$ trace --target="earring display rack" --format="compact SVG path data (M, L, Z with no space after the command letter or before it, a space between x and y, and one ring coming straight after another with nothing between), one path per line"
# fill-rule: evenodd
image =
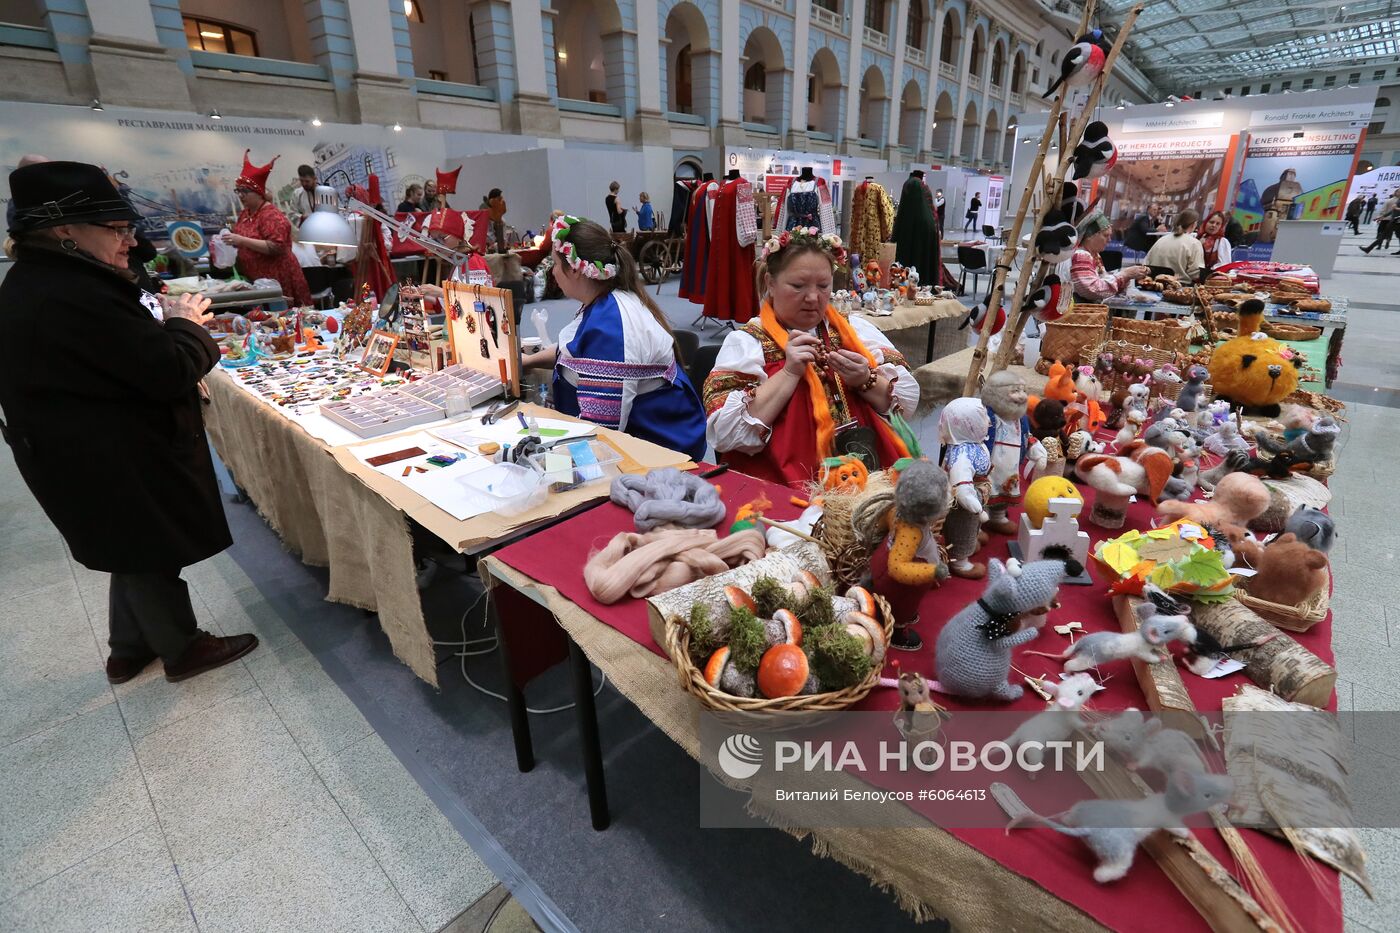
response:
M473 407L502 393L500 380L468 367L456 365L408 384L373 394L325 403L319 409L323 416L363 438L370 438L418 426L445 418L447 414L446 397L449 387L462 386L466 387L468 405Z
M520 352L511 291L507 290L448 281L443 283L447 330L455 363L492 377L505 386L508 396L518 398L520 394Z

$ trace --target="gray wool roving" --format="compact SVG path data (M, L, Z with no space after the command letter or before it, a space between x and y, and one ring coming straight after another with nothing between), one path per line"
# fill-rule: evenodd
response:
M1022 687L1008 682L1012 649L1036 638L1040 630L1029 627L998 637L990 637L983 627L1000 615L1011 616L1051 604L1065 575L1064 563L1053 560L1037 561L1019 565L1014 560L1005 565L993 558L988 565L988 584L981 598L967 606L945 624L937 639L935 657L938 680L930 685L938 692L970 698L988 698L1008 702L1018 700L1024 691Z
M614 479L609 490L612 502L633 512L637 531L645 533L663 525L685 528L712 528L725 517L726 507L714 487L703 479L675 468L660 468L642 475L624 474Z

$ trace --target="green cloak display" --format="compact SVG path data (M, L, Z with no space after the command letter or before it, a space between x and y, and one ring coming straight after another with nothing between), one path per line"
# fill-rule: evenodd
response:
M939 234L930 192L921 178L911 174L902 187L891 239L896 243L896 260L903 266L917 268L921 284L937 285L942 283Z

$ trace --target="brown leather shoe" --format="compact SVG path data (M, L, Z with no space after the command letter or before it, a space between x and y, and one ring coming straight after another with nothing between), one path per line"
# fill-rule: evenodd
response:
M176 662L165 664L165 678L171 682L178 682L233 662L253 651L260 643L254 634L246 634L224 637L217 637L201 631L199 636L186 650Z
M139 674L158 657L154 653L148 656L137 658L119 658L115 656L109 657L106 662L106 675L109 683L116 685L128 682Z

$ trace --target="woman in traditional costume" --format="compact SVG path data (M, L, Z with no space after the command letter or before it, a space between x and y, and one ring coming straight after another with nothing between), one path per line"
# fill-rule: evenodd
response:
M553 366L552 407L563 413L618 430L700 459L705 453L705 419L700 400L681 365L673 335L660 308L647 295L632 254L614 242L608 230L597 223L565 214L552 224L550 232L554 258L553 273L564 295L582 303L578 316L561 331L557 344L526 356L526 366Z
M764 245L759 275L760 290L765 296L759 316L727 337L705 386L708 440L723 460L743 472L781 484L800 485L818 477L824 459L844 453L861 453L870 468L888 467L911 452L902 434L888 419L899 411L914 411L919 390L905 361L885 336L861 318L845 319L830 304L834 268L847 255L838 237L800 227L771 239Z
M291 251L292 231L287 217L267 197L266 184L276 158L262 166L254 166L248 158L250 150L245 150L243 170L235 182L235 191L242 208L231 233L223 235L226 241L237 248L237 266L248 279L268 278L276 280L293 306L303 306L312 304L310 291L298 260Z

